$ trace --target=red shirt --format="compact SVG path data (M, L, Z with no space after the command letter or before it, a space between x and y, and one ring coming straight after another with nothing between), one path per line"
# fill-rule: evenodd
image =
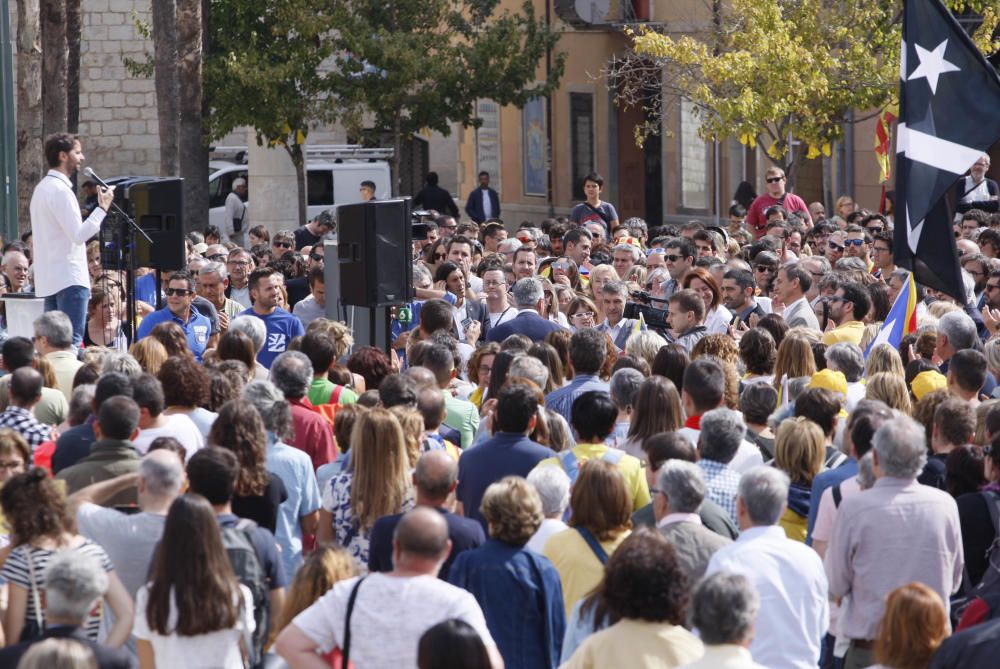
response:
M775 198L767 194L760 195L753 201L747 214L746 221L748 229L753 233L755 239L759 239L765 234L767 222L764 212L771 206L780 205L787 211L800 211L805 213L808 220L812 220L806 204L799 196L792 193L787 193L781 198Z
M335 461L338 453L333 437L331 425L304 396L301 400L289 399L292 414L294 429L294 438L291 445L307 453L312 460L314 469L318 469L321 465Z

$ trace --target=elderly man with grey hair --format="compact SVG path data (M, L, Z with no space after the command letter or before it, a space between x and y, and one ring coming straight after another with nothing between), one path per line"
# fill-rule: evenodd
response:
M521 334L526 336L534 342L542 341L546 335L550 332L562 329L559 325L548 320L540 315L544 299L544 291L541 282L536 277L526 277L518 280L513 287L512 292L514 305L518 311L517 317L489 329L485 340L489 342L501 342L512 334Z
M861 399L865 399L866 387L862 381L865 370L865 361L864 354L860 347L852 343L845 342L831 344L824 354L828 369L843 373L847 382L846 410L850 413Z
M44 583L46 628L38 639L14 644L0 650L0 667L16 667L29 648L48 639L70 639L90 649L97 662L93 666L103 669L132 669L137 666L135 659L126 649L114 648L93 641L84 631L83 626L92 610L99 602L109 588L109 579L103 567L95 557L72 550L64 550L52 556L45 571Z
M268 472L280 478L287 492L287 499L279 506L275 534L281 550L281 556L285 573L293 575L302 562L303 534L314 534L318 525L321 496L314 470L313 461L307 453L286 443L293 435L294 410L291 403L275 384L267 381L253 381L245 386L242 392L242 398L252 404L261 416L267 432L266 468ZM272 376L276 368L283 369L288 363L281 358L294 352L287 352L280 355L272 366Z
M738 472L729 466L738 452L743 441L746 430L746 425L740 413L726 408L718 408L707 412L701 416L698 438L698 447L701 458L697 464L702 469L706 486L706 496L729 513L734 522L738 522L736 499L740 477Z
M704 575L710 559L717 551L732 542L703 526L699 510L705 498L706 487L702 470L694 463L674 459L666 462L659 471L655 488L651 490L654 515L658 529L674 546L681 564L688 576L690 582L694 583Z
M750 470L739 479L737 513L741 534L735 542L718 550L710 560L706 577L721 572L743 573L756 587L762 602L750 651L757 662L772 669L815 669L820 657L821 643L829 624L828 583L819 554L802 543L789 539L778 523L787 505L790 482L785 472L761 465Z
M938 321L935 354L943 360L942 373L947 373L946 364L957 351L970 348L976 348L978 344L978 333L976 324L969 315L961 311L954 311L943 315Z
M689 616L692 625L705 645L705 653L699 660L681 667L681 669L764 669L763 665L754 662L748 649L754 636L754 623L761 604L759 596L751 581L742 574L719 572L704 579L694 588Z
M549 370L539 359L528 355L519 355L512 362L508 370L508 378L519 377L527 378L545 392L548 383L549 375Z
M948 493L917 483L927 459L927 444L923 426L907 416L899 416L882 424L873 436L873 467L876 479L874 486L863 494L844 498L838 510L837 518L825 557L825 564L830 583L830 596L844 600L840 622L841 634L851 640L844 666L849 669L872 665L872 643L877 634L887 595L897 587L916 581L935 589L947 608L950 596L961 586L964 564L963 545L956 502Z
M74 376L83 364L77 357L73 350L73 325L68 316L61 311L48 311L33 322L34 345L39 354L43 355L52 367L57 380L57 387L66 397L67 401L71 400Z
M545 544L551 536L567 528L566 523L562 520L569 505L570 499L570 480L565 471L559 467L537 467L528 474L527 481L536 489L542 502L543 513L544 517L540 527L524 547L541 554Z

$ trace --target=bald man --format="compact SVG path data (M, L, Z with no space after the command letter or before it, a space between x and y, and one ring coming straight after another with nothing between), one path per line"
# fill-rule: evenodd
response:
M318 669L327 666L316 651L326 652L342 646L347 606L353 592L355 599L350 626L366 633L351 636L351 659L359 666L368 669L392 669L417 666L417 650L420 638L430 627L449 619L459 619L473 627L488 648L494 668L502 667L503 663L478 604L471 594L436 578L451 549L447 523L442 513L436 509L420 506L404 515L396 526L393 543L393 570L386 573L371 573L362 580L355 578L340 581L314 604L298 615L279 635L274 647L292 669Z
M444 450L435 450L424 453L420 458L412 475L417 506L436 509L447 523L448 537L452 545L451 552L439 571L439 578L447 581L449 569L455 558L463 551L478 547L484 543L486 538L481 525L474 520L452 513L448 507L457 484L458 465L455 459ZM396 514L378 519L372 528L368 567L371 572L390 572L393 567L393 537L404 514Z

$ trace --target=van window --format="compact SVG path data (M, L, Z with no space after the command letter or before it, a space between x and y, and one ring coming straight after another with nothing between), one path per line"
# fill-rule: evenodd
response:
M227 197L232 190L232 184L235 179L241 177L247 180L247 172L232 171L217 175L218 177L209 181L209 207L212 208L225 206L225 201ZM246 202L249 198L249 189L247 195L244 199Z
M309 206L319 206L334 205L333 175L331 170L327 169L322 170L309 170L307 178L307 190L308 196L307 200Z

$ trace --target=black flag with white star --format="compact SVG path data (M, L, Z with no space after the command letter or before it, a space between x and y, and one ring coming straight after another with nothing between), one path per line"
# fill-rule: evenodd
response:
M897 138L894 252L896 264L914 272L917 281L954 297L964 305L965 296L951 218L945 195L983 153L1000 138L1000 77L974 45L964 30L939 0L905 0L900 70L899 116Z

